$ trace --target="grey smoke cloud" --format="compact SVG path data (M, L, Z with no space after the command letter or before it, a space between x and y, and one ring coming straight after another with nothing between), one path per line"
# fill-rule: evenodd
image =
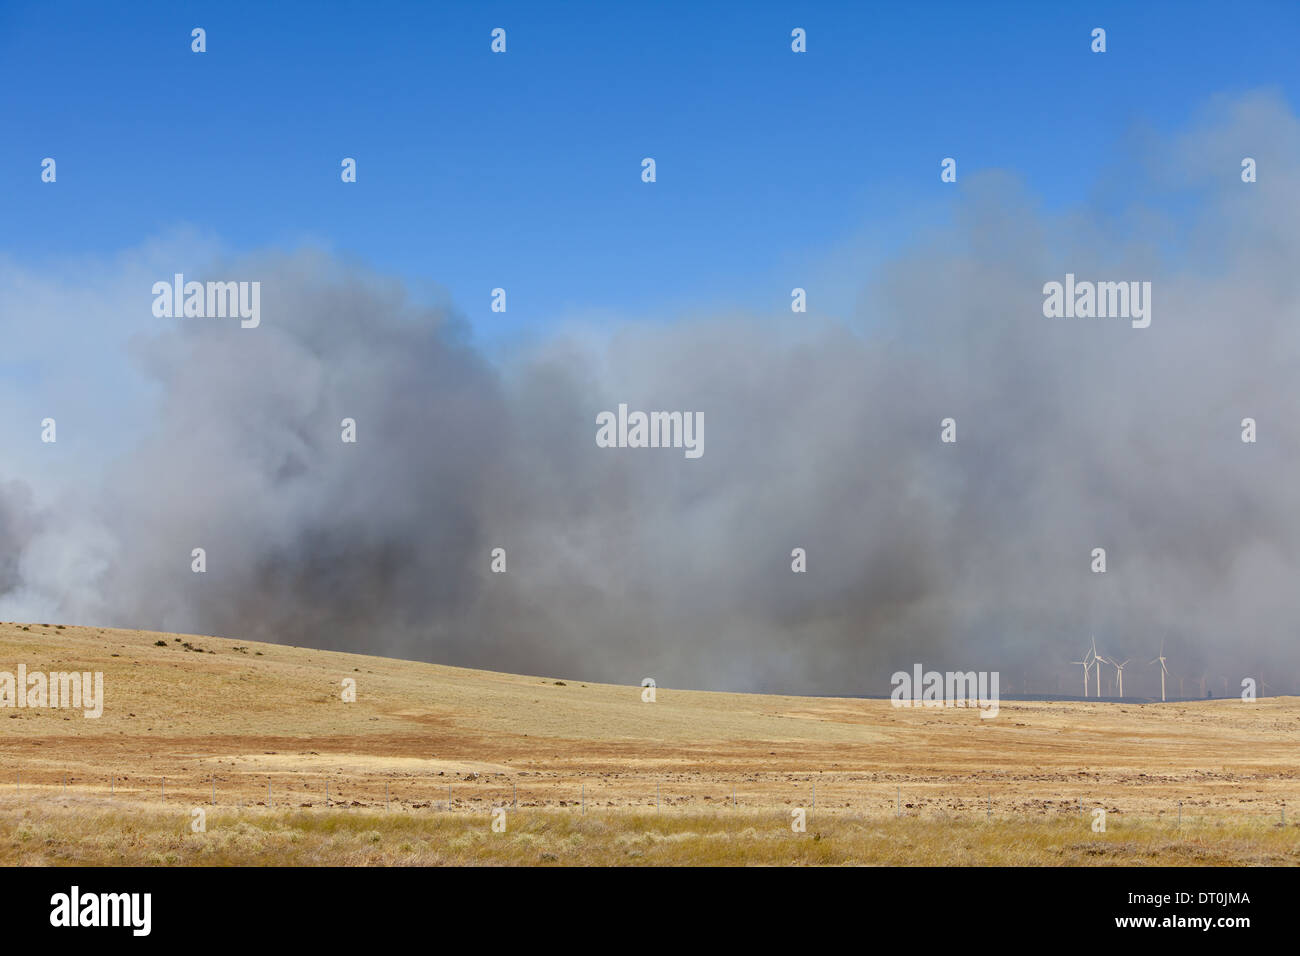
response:
M20 482L0 482L0 541L4 542L4 547L0 551L0 595L22 586L21 555L29 546L39 527L39 520L34 508L30 487Z
M1106 195L1085 209L1050 213L1007 174L964 175L954 220L883 263L865 263L856 313L833 318L734 315L561 331L511 357L484 354L455 315L414 302L398 282L317 251L223 260L208 276L262 281L262 324L179 319L133 338L134 360L153 388L146 418L132 418L132 440L90 484L56 496L18 465L0 482L0 614L194 632L633 684L836 694L887 694L890 673L918 662L940 669L1002 670L1002 692L1076 690L1075 660L1093 634L1107 654L1146 662L1164 639L1172 671L1195 680L1261 676L1277 689L1300 687L1297 647L1300 427L1297 420L1300 128L1290 110L1270 96L1214 103L1189 133L1140 145L1147 176L1120 214ZM701 411L708 426L704 457L686 461L679 450L598 449L595 415L624 401L632 408ZM1121 319L1044 319L1042 286L1070 272L1087 279L1152 281L1153 323L1140 331ZM139 300L114 305L149 312L151 280L201 271L181 262L139 284ZM1134 665L1124 672L1129 692L1158 692L1157 672ZM1246 186L1236 174L1243 154L1259 160L1260 182ZM1240 442L1240 419L1258 419L1259 443ZM957 419L958 443L939 443L940 419ZM507 549L508 573L489 573L491 548ZM1108 573L1089 572L1091 548L1107 548ZM338 440L343 417L357 419L358 445ZM791 548L808 550L808 574L790 572ZM207 549L208 573L190 572L191 548Z

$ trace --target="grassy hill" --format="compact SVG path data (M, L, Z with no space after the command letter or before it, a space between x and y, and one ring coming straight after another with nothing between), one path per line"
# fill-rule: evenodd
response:
M419 862L1106 862L1114 855L1154 862L1300 862L1294 822L1300 813L1300 699L1144 704L1006 701L991 721L968 709L896 709L887 701L657 690L655 703L642 702L641 687L598 684L564 675L524 676L217 638L36 624L0 624L0 672L102 671L105 701L101 718L63 709L0 708L0 816L14 835L0 850L0 862L244 862L258 859L273 831L286 841L271 862ZM261 823L257 847L205 859L198 846ZM577 856L538 838L518 844L530 826L566 839L594 827ZM195 807L226 823L196 835L188 827ZM489 829L491 809L507 807L509 839ZM1092 834L1090 809L1108 810L1108 833ZM791 809L811 813L806 834L791 831ZM893 859L899 831L921 856ZM356 702L343 700L344 679L355 680ZM974 834L969 851L952 838L958 831ZM115 839L125 825L138 835L135 844Z

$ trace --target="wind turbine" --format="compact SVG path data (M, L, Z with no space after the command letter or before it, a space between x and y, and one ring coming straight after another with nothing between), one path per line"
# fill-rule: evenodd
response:
M1162 641L1160 653L1158 657L1148 663L1155 663L1159 662L1161 669L1162 702L1166 701L1165 679L1168 672L1166 664L1166 658L1163 653L1163 639Z
M1131 662L1131 658L1121 663L1112 659L1100 658L1117 669L1118 695L1121 699L1124 695L1123 688L1123 681L1122 676L1124 667Z
M1115 663L1103 655L1097 655L1098 683L1098 696L1101 697L1101 663L1113 664Z
M1095 644L1095 637L1091 637L1091 648L1090 653L1092 665L1096 668L1097 677L1096 678L1097 696L1100 700L1102 688L1102 676L1100 664L1101 659L1097 652Z
M1079 664L1083 666L1084 698L1088 698L1088 675L1091 664L1088 660L1082 660L1080 661L1074 661L1069 663L1075 664Z

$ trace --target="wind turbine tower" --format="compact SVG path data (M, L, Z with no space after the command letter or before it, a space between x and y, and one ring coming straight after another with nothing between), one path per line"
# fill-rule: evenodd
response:
M1116 668L1118 691L1118 697L1124 697L1123 684L1123 669L1127 664L1131 662L1131 658L1121 663L1111 659L1107 659L1107 662Z
M1069 663L1075 664L1079 664L1083 666L1084 699L1088 698L1089 677L1088 677L1091 664L1086 660L1082 660L1080 661L1074 661Z
M1166 658L1163 653L1163 642L1162 640L1160 655L1149 663L1153 664L1159 662L1161 669L1161 680L1162 702L1166 702L1166 676L1168 672L1166 662Z

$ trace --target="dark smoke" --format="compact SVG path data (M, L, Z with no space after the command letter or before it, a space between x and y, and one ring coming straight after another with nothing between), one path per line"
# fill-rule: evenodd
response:
M874 271L853 317L748 316L565 333L508 360L478 350L456 316L409 301L399 284L317 252L262 256L212 269L212 275L262 280L262 327L189 319L139 344L139 358L160 389L151 435L112 468L92 508L40 546L91 549L74 581L21 569L39 534L31 499L0 484L0 590L13 617L29 609L70 622L203 633L632 684L855 695L888 693L890 672L912 666L1003 671L1002 693L1077 691L1076 659L1094 634L1104 653L1137 660L1124 674L1130 693L1158 693L1153 658L1163 640L1173 672L1237 692L1241 676L1260 676L1277 690L1300 688L1295 622L1300 619L1299 273L1300 171L1296 118L1267 97L1214 108L1202 127L1150 153L1150 191L1126 213L1042 213L1020 185L1002 174L964 177L954 221ZM1085 279L1151 280L1155 306L1148 330L1117 319L1044 319L1042 285L1069 272ZM634 409L703 411L705 454L597 448L595 415L623 401ZM1236 172L1243 154L1259 160L1260 182L1243 185ZM939 443L940 419L957 419L958 443ZM489 573L491 548L506 548L508 573ZM1108 573L1089 572L1092 548L1107 548ZM1259 421L1259 443L1240 442L1242 418ZM790 573L793 547L808 550L808 574ZM340 442L342 418L358 421L358 445ZM193 547L207 549L208 573L190 573Z

